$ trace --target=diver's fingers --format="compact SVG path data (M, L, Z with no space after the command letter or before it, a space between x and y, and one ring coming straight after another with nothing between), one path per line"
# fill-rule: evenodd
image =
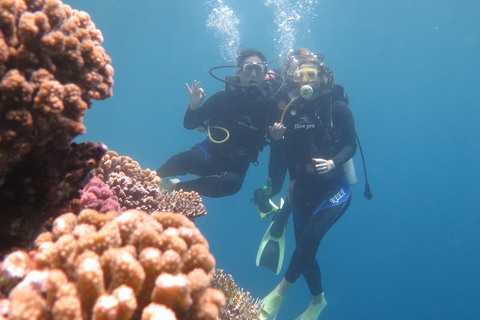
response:
M320 158L313 158L314 159L312 160L318 164L324 164L328 161L327 160Z
M286 129L286 127L281 123L275 122L274 124L274 128L277 129Z
M203 89L202 88L198 88L200 89L198 90L200 98L203 99L205 97L205 93Z
M189 83L185 83L186 86L189 93L190 94L191 94L193 89L191 89L188 84ZM192 87L193 88L193 84Z
M201 81L198 81L198 82L195 80L192 87L193 90L198 91L199 87L201 83Z

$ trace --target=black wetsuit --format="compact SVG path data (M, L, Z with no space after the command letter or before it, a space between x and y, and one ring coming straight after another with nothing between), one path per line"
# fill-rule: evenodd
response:
M192 174L202 177L191 181L184 181L177 183L175 190L196 191L202 196L215 197L221 197L234 194L240 190L250 163L256 163L258 154L266 144L266 135L268 126L267 119L267 112L271 102L262 95L256 99L248 97L241 89L233 89L218 92L204 102L201 107L195 110L187 109L184 119L184 127L188 129L194 129L202 126L210 128L211 137L216 143L208 139L194 146L188 151L179 153L173 156L156 171L160 177L168 177ZM227 133L224 129L228 130L229 138L225 141Z
M271 192L268 196L262 193L262 189L257 189L255 192L254 198L262 212L270 212L272 209L268 200L272 198L282 190L288 167L286 152L285 139L270 140L270 147L268 173L268 177L271 182ZM340 101L348 105L349 101L348 97L345 93L344 87L340 85L335 84L332 91L332 101ZM283 112L281 109L276 108L271 112L269 113L270 121L270 125L276 122L280 122ZM288 92L280 91L276 96L277 103L283 101L285 105L289 102ZM289 215L291 212L284 212L283 214ZM284 220L288 219L288 215Z
M312 295L318 295L323 292L321 284L320 269L315 258L321 239L329 229L345 212L351 200L351 194L350 185L344 174L343 164L354 155L357 147L354 121L353 116L349 108L343 101L332 101L332 96L329 94L312 101L307 101L300 98L289 107L285 116L284 123L287 128L285 139L290 176L291 180L295 180L292 196L292 208L296 243L296 247L284 278L293 284L303 273ZM320 158L334 161L335 169L326 174L320 175L315 172L312 162L312 158Z

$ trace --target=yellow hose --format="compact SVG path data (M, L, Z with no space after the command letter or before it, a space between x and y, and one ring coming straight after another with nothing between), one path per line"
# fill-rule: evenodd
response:
M207 133L209 138L213 143L217 143L218 144L226 142L229 138L230 135L228 130L222 127L216 126L207 126ZM226 138L220 141L214 140L211 135L210 128L218 129L222 130L226 132Z

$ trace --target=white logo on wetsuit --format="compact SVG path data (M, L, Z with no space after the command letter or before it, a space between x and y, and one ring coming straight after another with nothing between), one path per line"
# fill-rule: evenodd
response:
M239 121L239 123L238 124L242 126L255 131L259 129L257 127L256 125L252 123L252 116L244 116L244 117L243 121Z
M334 204L337 204L342 199L345 194L345 192L343 188L341 188L336 194L331 197L329 201Z
M304 116L306 117L301 117L302 121L301 121L298 123L294 124L294 129L311 129L315 128L315 124L314 123L309 121L308 118L308 116Z

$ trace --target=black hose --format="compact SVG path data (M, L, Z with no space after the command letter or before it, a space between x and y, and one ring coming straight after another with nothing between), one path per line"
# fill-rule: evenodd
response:
M368 182L368 178L366 166L363 152L362 147L358 136L356 133L356 138L358 142L358 144L360 151L363 164L365 179L366 182L365 187L364 196L367 200L371 200L373 198L373 194L371 191L370 186Z

